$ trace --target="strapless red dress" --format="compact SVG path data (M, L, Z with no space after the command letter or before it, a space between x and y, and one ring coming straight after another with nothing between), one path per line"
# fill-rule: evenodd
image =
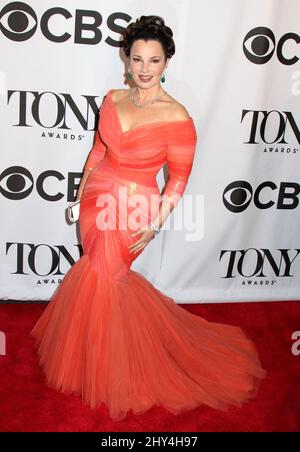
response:
M123 420L130 409L135 414L142 414L155 405L162 406L176 415L204 404L216 409L225 410L230 405L240 406L255 395L266 372L261 366L255 346L239 327L211 322L189 312L153 286L143 275L129 268L141 251L132 254L127 247L140 237L131 237L134 226L99 228L99 220L104 210L111 227L116 211L118 218L125 218L132 195L158 199L151 211L146 205L140 213L146 223L156 217L160 200L156 174L167 161L169 177L164 192L176 205L185 188L192 166L197 138L193 119L149 123L124 132L109 89L101 106L96 140L84 167L92 168L81 199L79 223L83 255L69 270L55 292L30 334L35 340L40 362L45 374L48 386L67 393L80 394L83 402L93 408L105 403L113 420ZM108 208L102 200L107 198L111 201ZM133 204L129 209L130 214L134 209Z

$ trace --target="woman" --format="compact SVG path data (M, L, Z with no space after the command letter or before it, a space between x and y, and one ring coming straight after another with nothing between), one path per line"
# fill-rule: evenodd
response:
M175 50L171 30L159 16L143 16L124 30L124 51L130 62L129 73L135 84L134 88L108 91L101 106L97 138L85 165L83 177L78 192L80 203L80 227L83 255L72 267L54 293L49 304L31 332L37 343L40 362L44 369L48 385L65 392L74 392L80 394L84 402L94 409L102 403L107 405L111 419L123 420L129 410L136 414L144 413L155 405L161 405L176 415L204 404L217 409L225 409L231 404L239 406L255 395L260 381L265 375L253 344L238 327L211 322L190 313L154 287L143 275L130 269L131 264L155 236L183 194L192 166L197 138L194 123L185 107L163 90L164 73ZM156 174L167 161L169 177L162 197L156 182Z

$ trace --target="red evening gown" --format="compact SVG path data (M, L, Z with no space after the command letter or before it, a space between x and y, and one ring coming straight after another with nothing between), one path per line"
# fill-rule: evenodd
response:
M148 123L123 132L116 107L109 89L101 106L96 140L84 168L93 168L88 178L81 198L79 223L83 255L69 270L55 292L30 334L35 340L40 363L46 376L48 386L67 393L80 394L83 402L93 408L105 403L113 420L123 420L130 409L135 414L142 414L155 405L163 406L175 415L203 404L223 411L230 405L240 406L255 395L266 372L261 366L255 346L239 327L208 321L187 311L152 285L143 275L130 269L131 264L143 250L131 254L127 246L139 239L130 235L135 229L133 224L125 227L99 227L103 212L108 219L107 225L112 226L114 217L125 219L127 213L134 213L135 204L129 202L133 195L141 195L148 200L154 198L152 211L146 204L139 212L144 221L148 222L156 217L160 201L156 175L163 165L168 162L169 177L164 192L176 205L185 188L192 166L197 138L193 119ZM107 204L106 199L115 201Z

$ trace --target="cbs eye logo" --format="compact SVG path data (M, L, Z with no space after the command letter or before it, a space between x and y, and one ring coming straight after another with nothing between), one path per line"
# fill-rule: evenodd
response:
M292 49L289 49L289 41L291 41L291 48L295 49L295 43L299 45L300 39L299 34L293 33L287 33L280 38L277 43L273 31L266 27L256 27L248 32L243 41L243 52L248 60L255 64L264 64L270 61L275 51L278 59L283 65L292 65L298 62L299 58L295 55L290 57L286 56L291 54Z
M70 24L73 28L74 42L77 44L82 44L95 45L102 41L103 34L100 28L103 23L103 16L97 11L82 9L76 9L74 14L66 9L61 7L53 7L44 12L40 19L40 29L45 38L52 42L63 43L69 40L73 36L69 33L70 29ZM36 32L39 22L38 18L32 7L23 2L11 2L4 6L0 12L0 30L4 36L12 41L19 42L25 41L31 38ZM120 35L127 25L133 18L127 14L122 12L117 12L109 15L106 24L109 30ZM123 42L108 36L105 39L105 43L114 47L121 47ZM59 33L55 29L61 30L61 24L64 20L66 30ZM115 20L123 20L125 23L125 27L118 25ZM55 27L56 20L59 26Z
M56 180L61 181L65 179L63 175L57 171L53 170L48 170L41 173L37 178L36 183L31 173L25 168L21 166L12 166L5 169L0 176L0 194L7 199L15 201L21 200L27 198L32 192L35 186L37 192L42 199L49 201L58 201L64 197L64 194L58 190L53 195L53 187L48 190L52 193L47 192L47 186L49 189L49 184L48 180L50 179L50 183ZM75 188L74 181L76 177L76 173L70 173L70 178L69 187L70 191Z
M8 38L14 41L24 41L29 39L36 31L38 22L37 17L33 9L28 5L24 3L20 2L13 2L8 4L1 10L0 15L0 29L3 34Z
M20 166L13 166L3 171L0 177L0 193L6 198L12 200L18 200L23 199L30 195L33 189L34 183L33 177L30 172L26 169Z
M277 209L294 209L298 207L299 201L300 185L292 182L282 182L277 185L271 181L262 182L258 187L254 189L249 182L240 180L229 183L225 188L223 194L223 204L228 210L234 213L240 213L246 210L252 202L257 209L268 209L273 207Z

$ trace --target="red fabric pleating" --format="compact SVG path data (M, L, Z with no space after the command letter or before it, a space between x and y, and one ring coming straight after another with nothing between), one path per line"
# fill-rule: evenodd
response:
M255 395L266 372L261 366L254 344L239 327L208 321L185 310L156 288L141 274L129 268L140 252L130 253L128 247L139 238L130 236L137 226L134 222L125 222L129 214L134 212L134 203L130 204L136 194L151 202L143 204L139 212L140 221L145 224L155 218L159 207L159 189L156 182L156 175L164 163L168 161L169 175L164 194L176 204L184 192L192 166L196 143L196 132L192 117L186 120L150 123L124 133L109 90L101 107L97 138L85 165L92 169L81 199L79 221L83 255L71 268L55 291L47 307L30 333L35 340L41 365L48 385L63 392L80 394L84 403L94 408L105 402L113 420L123 420L130 409L136 414L144 413L154 405L161 405L173 413L178 414L204 404L223 411L230 405L240 406ZM107 229L101 228L105 217ZM120 218L126 227L120 228Z

